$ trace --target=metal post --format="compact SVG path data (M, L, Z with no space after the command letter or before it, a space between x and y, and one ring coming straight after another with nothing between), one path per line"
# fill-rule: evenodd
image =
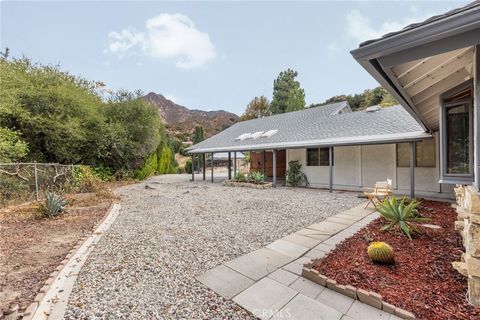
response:
M192 169L191 167L192 171L192 176L191 181L194 181L194 170L195 172L194 168L195 162L195 157L193 153L192 154Z
M203 176L203 181L207 180L206 179L206 156L204 152L203 155L203 166L202 170Z
M36 199L38 202L39 200L39 194L38 177L37 169L37 165L35 162L34 167L34 171L35 183Z
M414 174L415 160L415 142L410 142L410 198L413 199L415 198L415 178Z
M231 180L232 179L231 170L231 152L228 152L228 180Z
M200 158L197 153L196 157L197 167L197 172L195 173L199 174L200 172Z
M266 175L266 168L265 170L266 166L265 167L266 159L266 153L264 149L263 153L263 157L262 166L263 174Z
M329 192L332 193L333 189L333 147L329 147Z
M273 162L272 164L273 168L272 166L273 176L273 184L272 182L273 187L276 187L276 155L277 151L275 150L273 150Z
M213 183L214 179L214 164L213 157L214 153L211 153L211 160L210 158L211 164L211 183Z
M236 176L237 172L237 155L235 151L234 153L234 176Z

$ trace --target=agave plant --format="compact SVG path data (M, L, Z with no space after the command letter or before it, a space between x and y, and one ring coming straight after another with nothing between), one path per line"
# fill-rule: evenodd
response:
M48 191L45 191L45 202L42 206L43 213L49 217L54 217L61 213L61 212L65 210L65 206L69 203L61 196L55 195L55 194Z
M411 239L412 230L419 233L419 231L416 226L417 223L422 222L426 222L431 219L417 216L417 208L421 202L414 200L410 200L407 205L405 197L399 201L394 195L390 199L388 198L379 204L377 206L377 210L383 218L384 218L389 222L379 230L385 231L397 225L403 233Z
M258 171L257 171L250 173L250 179L255 183L261 183L266 181L266 176L262 173Z

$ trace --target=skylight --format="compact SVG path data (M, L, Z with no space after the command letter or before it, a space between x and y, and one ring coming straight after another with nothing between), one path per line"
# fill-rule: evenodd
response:
M259 138L260 137L264 134L264 131L258 131L256 132L252 134L251 134L250 138L255 139Z
M239 140L242 141L247 139L252 135L249 133L245 133L243 134L242 134L235 139L235 140Z
M252 133L246 133L239 135L236 139L235 137L235 141L243 141L248 139L252 139L254 140L260 138L268 138L272 136L278 132L278 129L274 129L274 130L263 131L259 131Z
M275 130L269 130L263 133L262 137L264 137L268 138L272 136L278 132L278 129L273 129Z

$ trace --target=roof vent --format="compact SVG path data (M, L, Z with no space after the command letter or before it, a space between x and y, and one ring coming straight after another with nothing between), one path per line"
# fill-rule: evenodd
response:
M364 110L367 112L368 112L372 113L377 111L381 109L381 107L379 106L372 106L368 107Z

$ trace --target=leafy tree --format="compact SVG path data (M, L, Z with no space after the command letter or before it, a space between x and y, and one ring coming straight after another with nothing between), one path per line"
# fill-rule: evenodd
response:
M0 128L0 162L15 162L25 157L28 151L28 147L27 143L23 141L18 133L11 130L7 128Z
M287 69L286 71L282 71L274 82L273 97L271 104L271 110L272 114L277 114L299 110L304 109L305 107L305 95L304 90L300 87L300 83L294 79L298 76L298 72L291 69Z
M98 82L90 81L69 74L58 67L33 63L27 58L17 59L11 58L5 53L0 56L0 80L1 84L0 97L0 128L2 128L2 148L14 149L17 156L8 156L13 161L22 157L27 161L56 162L70 164L94 164L112 172L133 172L142 166L160 143L162 126L155 108L141 99L141 92L118 91L107 95L99 91L104 85Z
M192 139L193 144L196 144L204 140L204 130L202 126L196 126ZM195 158L195 163L192 164L194 170L199 170L199 168L203 166L203 157L201 157L198 155L197 155L193 158Z
M347 95L340 95L334 96L328 99L324 102L320 104L316 104L311 106L315 107L337 102L344 101L348 102L352 110L361 110L370 106L379 105L383 107L386 107L398 104L394 97L387 92L383 87L380 86L373 89L366 89L363 93L359 94Z
M264 96L259 96L261 97L256 97L251 100L247 106L244 114L240 118L242 121L247 120L263 117L271 115L270 104L269 100Z
M195 129L192 139L193 144L196 144L204 140L204 130L202 126L196 126Z
M130 168L135 169L142 165L144 159L156 149L160 141L160 122L158 117L156 108L143 100L140 92L134 93L123 91L119 91L113 95L102 109L106 123L106 133L109 137L101 143L103 148L106 152L104 160L110 161L114 168Z

